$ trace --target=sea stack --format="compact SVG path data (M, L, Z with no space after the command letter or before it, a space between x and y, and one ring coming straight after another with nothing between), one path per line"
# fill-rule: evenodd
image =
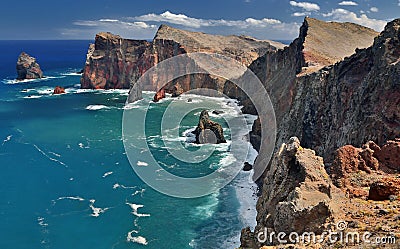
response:
M53 94L64 94L65 93L65 89L64 88L60 86L56 86L53 92Z
M165 91L163 88L161 89L154 95L153 102L157 102L162 99L166 97L165 92Z
M203 110L200 115L199 122L197 127L193 133L196 135L196 143L201 144L212 143L210 144L226 143L226 141L223 134L223 130L221 125L216 122L212 121L209 119L209 115L207 110Z
M19 55L16 67L17 73L17 80L32 79L43 78L43 73L39 65L36 61L36 58L32 57L26 53L24 52L23 52Z

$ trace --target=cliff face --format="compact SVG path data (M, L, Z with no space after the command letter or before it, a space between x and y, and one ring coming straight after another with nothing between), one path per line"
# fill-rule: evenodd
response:
M107 33L100 33L96 35L95 44L90 46L88 51L86 63L81 81L81 88L128 88L134 84L138 78L144 74L147 70L161 61L177 55L193 52L205 52L222 54L233 58L247 66L255 60L269 51L274 51L285 46L276 42L257 40L249 37L239 36L224 36L212 35L196 32L192 32L176 29L162 24L152 42L124 39L118 36ZM174 90L178 88L180 92L186 91L198 87L202 87L223 90L226 80L217 78L213 78L206 75L184 76L165 86L166 90L176 95L180 95ZM157 79L152 79L149 84L144 85L142 90L157 90L169 82L163 82L161 77ZM236 98L240 96L241 92L232 92Z
M109 33L100 33L96 35L95 44L91 44L88 51L86 62L81 80L81 88L109 89L122 88L129 88L131 83L135 82L143 73L155 64L155 60L154 56L151 52L151 43L143 40L134 40L124 39L116 35L113 35Z
M264 84L269 91L277 114L278 133L276 143L281 144L294 135L299 136L302 146L312 148L319 155L323 156L325 162L323 168L329 169L333 182L352 198L378 200L394 198L398 195L397 181L398 173L397 159L398 142L392 141L384 146L385 140L393 140L400 135L400 18L388 23L383 32L376 37L370 47L356 50L354 54L344 58L333 65L329 65L330 61L324 58L318 61L318 68L315 60L307 56L311 49L320 47L307 47L306 41L311 34L313 25L318 25L318 21L307 18L301 29L300 36L287 48L272 55L267 55L252 64L258 66L258 75L265 75ZM255 235L264 227L274 230L303 232L301 224L298 228L294 225L316 221L315 214L305 212L315 210L315 204L309 204L297 207L302 200L300 192L290 193L292 187L291 168L299 165L297 157L304 153L297 150L294 161L285 160L285 153L281 149L268 166L264 174L262 194L257 205L257 225L255 234L248 228L243 230L241 239L243 248L256 248L269 243L259 243ZM322 225L329 219L336 222L340 220L351 221L355 224L369 224L367 231L373 231L377 225L387 224L391 218L386 217L376 221L377 212L369 215L357 215L373 209L374 203L338 197L327 199L341 206L341 214L320 212L317 217L327 218L316 223ZM290 76L286 77L278 71L269 70L275 59L287 68ZM281 210L276 208L286 204L288 199L292 201L291 209L284 209L292 215L283 219L277 219ZM293 180L297 185L296 189L300 191L307 182L306 178ZM255 167L264 160L263 147L261 143L260 153L256 161ZM256 122L253 128L252 138L260 133L260 123ZM285 64L288 55L297 60ZM383 148L390 148L391 153L381 152ZM317 225L311 231L316 233L320 231ZM321 194L313 194L313 200L318 199ZM392 208L391 203L386 203L383 208ZM262 143L268 143L265 137L261 137ZM305 168L313 170L314 163ZM279 80L274 79L274 75L280 75ZM345 144L351 144L362 149L356 148ZM314 50L311 54L321 54ZM324 67L320 68L323 63L327 63ZM382 230L375 233L386 233ZM274 87L280 87L276 92ZM370 140L376 141L364 144ZM277 191L286 182L284 187ZM330 185L329 189L335 188Z
M368 140L374 140L381 146L386 140L395 138L400 132L400 80L400 53L399 28L400 20L395 20L387 25L385 29L374 41L371 47L363 49L357 49L356 53L331 66L327 66L315 72L304 74L304 70L295 76L293 87L285 91L288 107L281 109L282 101L273 97L275 101L275 112L279 113L283 111L284 115L277 115L278 129L278 144L295 135L299 136L301 143L305 146L313 149L329 163L334 150L348 143L360 146ZM273 88L270 95L274 96Z

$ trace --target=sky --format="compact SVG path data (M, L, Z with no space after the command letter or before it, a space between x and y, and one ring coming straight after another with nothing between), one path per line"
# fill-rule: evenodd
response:
M228 35L232 34L253 36L259 39L284 40L291 40L297 37L299 28L306 15L311 17L326 21L352 22L381 31L387 22L400 17L400 0L357 0L353 1L331 0L298 1L288 0L142 0L85 0L81 1L65 0L51 0L29 1L25 0L11 1L6 1L1 2L0 15L0 40L35 40L70 39L93 40L96 33L105 31L120 35L125 38L142 39L152 39L160 24L166 24L177 28L214 34Z

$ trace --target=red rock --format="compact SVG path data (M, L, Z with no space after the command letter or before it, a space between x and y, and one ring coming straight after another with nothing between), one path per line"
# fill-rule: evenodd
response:
M386 167L397 171L400 172L400 138L396 138L395 140L391 141L387 141L387 143L383 146L382 146L380 150L374 153L374 155L378 160L380 164L384 167Z
M53 94L61 94L65 93L65 89L64 88L60 86L56 86L53 92Z
M369 197L368 197L370 200L379 201L389 200L389 196L393 195L395 196L399 196L400 194L400 179L390 178L385 178L373 183L370 187L369 193Z
M360 170L366 171L368 174L372 171L367 167L365 162L360 155L362 150L351 145L346 145L336 150L336 151L334 160L331 167L331 174L335 184L340 187L343 187L341 183L342 183L341 179L347 178L347 175L351 173L356 172Z
M157 102L162 99L165 98L166 94L165 96L165 91L163 88L161 89L154 95L153 102Z

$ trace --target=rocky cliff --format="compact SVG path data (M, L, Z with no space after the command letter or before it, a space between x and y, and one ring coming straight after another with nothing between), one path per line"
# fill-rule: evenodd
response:
M327 24L311 18L306 18L301 28L299 37L287 48L261 57L249 66L263 82L269 93L274 106L278 125L277 144L281 144L292 136L298 136L302 144L317 151L330 164L334 150L348 143L360 146L368 140L374 140L380 145L387 140L393 138L400 133L399 86L399 20L391 21L382 33L374 39L376 32L356 25L331 23ZM359 30L367 32L362 35L352 31L344 36L351 37L350 33L354 33L355 37L348 39L353 40L361 39L360 45L353 43L354 54L348 54L346 58L342 51L334 55L330 53L331 59L343 57L331 66L326 59L318 60L318 67L315 59L311 60L306 53L321 54L327 48L340 48L346 44L339 44L329 36L320 36L317 41L318 33L313 33L320 29L321 22L328 33L338 32L338 26L342 25L342 29ZM255 124L252 136L255 140L260 133L259 123ZM361 49L362 45L368 44L365 40L369 40L371 47ZM317 42L325 46L308 47ZM260 152L260 159L264 156Z
M389 22L381 34L370 29L351 23L328 23L306 17L296 40L286 47L271 42L261 41L246 37L229 37L215 36L178 30L167 26L161 26L154 40L142 49L131 51L139 58L143 58L141 70L134 67L133 79L139 77L145 68L178 54L193 52L216 52L232 57L249 67L259 78L268 92L275 110L277 126L277 141L269 141L267 136L262 136L260 126L270 121L262 115L254 124L250 139L259 152L254 168L264 168L264 164L269 164L264 174L262 195L258 203L257 229L264 227L275 229L306 231L307 226L318 232L335 217L351 220L363 213L357 224L366 221L375 224L372 219L376 213L367 216L363 210L373 209L373 203L353 202L341 197L334 198L337 188L341 188L342 192L357 198L393 198L392 193L397 191L398 178L381 178L366 183L359 176L372 171L381 176L387 172L378 167L386 161L387 168L393 170L390 157L380 156L377 148L386 148L385 142L400 136L400 19ZM165 90L177 95L196 87L206 87L218 90L241 100L245 111L254 113L254 108L242 92L226 80L203 75L183 77L164 86ZM94 72L93 80L88 78L89 85L97 76L107 82L108 69L115 66L118 56L102 57L106 64L96 64L96 49L89 53L83 79ZM360 181L359 185L347 185L343 188L336 176L348 169L337 162L341 157L353 163L354 174L351 181ZM248 229L242 233L243 246L255 248L262 245L255 240L255 234ZM273 160L268 163L265 146L275 142L277 154ZM335 205L351 207L341 213L345 216L335 216ZM159 79L145 88L154 90L166 83ZM369 140L375 141L376 147L371 143L360 150L342 146L348 144L360 148ZM118 76L108 87L121 86ZM298 141L291 141L279 150L281 144L286 143L293 136L298 136ZM331 174L334 185L326 174L325 169ZM299 144L315 151L303 150ZM105 54L114 49L103 48ZM366 191L367 187L372 189L372 194ZM109 40L103 40L103 44L109 44ZM384 204L389 209L394 206Z
M17 72L17 80L32 79L42 78L43 77L43 73L39 65L36 61L36 58L32 57L23 51L19 56L17 62L16 68Z
M398 186L398 167L399 147L397 138L400 134L400 18L388 23L383 32L377 36L369 47L361 49L357 48L354 54L337 60L334 64L324 56L318 58L307 54L322 54L311 49L321 50L322 46L307 47L307 39L312 39L312 30L318 30L321 25L317 20L306 18L298 38L285 50L264 56L251 65L263 80L274 104L278 125L277 144L282 144L297 134L302 145L311 148L324 158L323 168L328 170L335 186L330 185L330 191L338 186L347 198L338 197L327 199L327 203L333 203L341 206L338 213L332 212L322 212L317 216L327 219L316 222L328 231L327 220L336 220L331 225L341 220L352 226L354 232L370 231L375 235L388 236L399 231L397 212L393 214L389 210L396 210L397 200L400 194ZM242 247L247 248L258 248L269 243L259 243L256 237L261 228L283 231L305 232L301 227L314 227L309 231L320 233L320 227L305 223L316 221L315 213L309 211L315 210L315 204L299 205L308 199L300 198L313 188L306 188L305 194L300 191L309 184L307 178L300 180L291 176L292 166L298 171L303 167L313 171L315 164L310 162L308 166L301 166L298 157L304 152L297 150L294 157L288 159L288 144L284 149L280 149L264 173L262 194L257 205L258 211L256 233L252 233L248 228L242 231ZM370 248L369 244L321 243L320 248L342 247L351 248ZM259 137L262 141L259 155L255 165L263 163L263 143L269 142L265 137ZM277 62L283 66L288 65L286 78L279 70L271 69ZM253 128L252 138L260 133L260 122L256 122ZM285 209L289 217L281 215L281 205L289 205L289 209ZM290 57L294 59L287 64L278 62ZM337 24L331 22L332 32L338 29ZM318 200L322 194L313 194L313 200ZM291 193L293 181L297 187L295 192ZM319 182L322 177L313 177L313 181ZM298 244L291 248L307 248ZM390 200L391 202L375 203L375 201ZM325 40L322 32L318 42ZM349 24L341 24L347 29ZM374 32L366 30L372 36ZM324 25L326 30L331 25ZM388 247L397 248L396 244ZM394 140L385 144L388 139ZM336 57L331 54L330 59ZM278 84L283 80L283 85Z
M84 67L83 74L81 80L81 88L109 89L122 88L129 88L131 83L135 82L143 73L155 64L155 60L154 56L151 52L152 45L150 42L143 40L134 40L124 39L117 35L114 35L110 33L100 33L96 35L95 43L90 45L87 55L86 63Z
M245 249L252 248L270 249L287 248L376 248L376 244L370 242L380 238L386 238L385 248L398 248L398 242L400 227L399 223L400 217L398 210L400 203L400 181L399 158L400 140L389 141L381 148L371 140L360 148L349 145L339 148L334 154L334 162L329 175L325 169L326 167L322 158L316 155L315 151L301 147L298 138L292 136L287 143L283 143L275 154L266 172L261 195L257 203L257 226L253 232L249 227L242 229L241 242L241 248ZM358 234L358 241L347 236L351 234ZM329 237L328 233L337 235Z
M147 70L161 61L177 55L194 52L199 52L218 53L233 58L243 64L248 66L261 56L268 52L275 51L284 47L281 43L271 41L259 40L250 37L242 36L227 36L211 35L198 32L191 32L177 29L161 24L152 42L145 41L124 39L118 36L107 33L100 33L96 35L95 44L90 45L85 66L81 80L81 88L98 88L102 89L117 88L128 88L135 85L135 83ZM226 79L205 75L198 74L184 76L171 82L163 82L163 75L156 79L149 79L148 84L143 85L143 90L150 90L157 91L162 87L175 96L195 88L208 88L227 93L229 96L242 99L246 96L236 87L224 87L227 83Z

